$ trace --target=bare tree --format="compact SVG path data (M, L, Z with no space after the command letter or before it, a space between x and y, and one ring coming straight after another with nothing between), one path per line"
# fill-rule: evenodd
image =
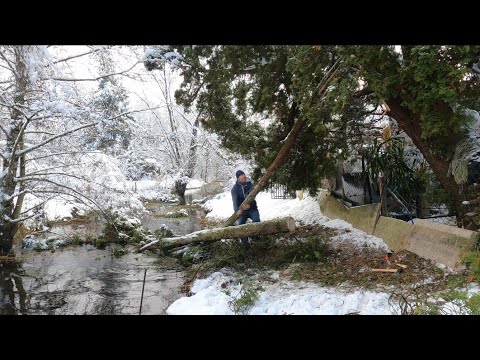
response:
M7 252L11 249L14 236L20 223L32 216L29 209L23 209L25 194L43 195L44 203L50 196L59 195L102 209L99 203L82 190L93 180L75 170L81 160L78 155L86 152L82 149L83 133L87 128L101 127L103 121L112 121L132 111L127 111L105 117L101 110L95 108L94 99L83 89L78 86L79 82L96 81L112 76L124 74L139 63L120 70L113 70L109 73L87 78L78 78L69 72L70 62L103 51L110 51L109 47L90 47L90 50L78 54L62 56L42 46L0 46L0 155L1 161L0 188L0 252Z
M148 151L159 154L155 157L165 164L164 173L174 177L174 184L173 189L179 200L180 205L186 203L185 194L187 183L193 177L197 162L198 154L198 148L204 146L200 141L199 113L185 113L175 102L172 98L174 87L173 83L174 79L170 70L165 66L160 72L151 74L151 79L157 84L160 95L159 99L160 105L158 110L149 113L148 118L143 120L143 126L137 129L137 138L143 145L146 139L150 138L150 143L153 147L148 146ZM154 107L148 99L142 98L143 103L148 107Z

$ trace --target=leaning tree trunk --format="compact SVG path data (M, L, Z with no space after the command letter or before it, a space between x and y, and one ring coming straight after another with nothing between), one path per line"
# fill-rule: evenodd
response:
M270 235L280 233L290 233L295 231L295 220L291 217L284 218L261 222L245 224L233 227L216 228L207 230L201 230L184 236L167 238L154 241L140 248L139 252L157 245L177 246L204 241L213 241L222 239L237 238L262 235Z
M288 135L283 146L272 163L267 169L265 173L256 184L252 190L240 206L237 215L237 212L230 216L225 225L226 226L231 226L241 215L243 213L242 206L251 204L258 193L265 188L268 182L275 172L283 163L286 157L293 146L294 145L299 134L306 122L306 118L303 116L298 118L292 129ZM329 70L319 86L319 91L318 95L320 102L328 86L334 78L341 60L340 57L333 66ZM292 109L293 113L297 113L298 109L294 106Z
M240 217L243 212L242 207L245 204L251 204L258 193L265 188L273 174L284 161L290 150L293 146L301 130L306 122L305 118L303 117L298 119L290 133L287 138L284 145L277 155L275 159L272 163L268 168L265 173L256 184L239 208L239 215L235 212L226 222L225 226L230 226Z
M452 195L457 215L457 221L459 224L464 214L462 203L462 192L460 187L455 181L453 176L449 174L450 161L435 155L432 151L431 140L426 140L422 138L422 130L420 122L420 114L416 114L400 105L400 100L389 100L385 102L389 109L387 114L396 120L400 128L409 136L420 151L430 166L437 179L443 188ZM441 142L446 145L454 148L457 143L462 137L460 134L451 133L450 135L442 138ZM449 108L441 107L437 111L451 111Z

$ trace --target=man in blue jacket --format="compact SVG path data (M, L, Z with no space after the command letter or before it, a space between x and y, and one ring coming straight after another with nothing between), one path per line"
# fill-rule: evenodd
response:
M253 188L253 184L251 180L247 180L245 173L241 170L238 170L236 173L237 180L231 190L233 205L235 213L239 214L240 206ZM238 220L238 225L245 224L248 218L252 218L252 222L260 222L260 217L256 202L255 200L249 205L244 205L242 208L243 212L240 216ZM248 237L245 237L240 239L244 246L248 246Z

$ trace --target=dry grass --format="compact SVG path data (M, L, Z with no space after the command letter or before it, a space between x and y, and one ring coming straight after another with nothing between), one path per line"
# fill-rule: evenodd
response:
M369 247L361 248L344 244L340 248L331 246L328 239L335 235L335 231L318 226L302 226L295 233L285 236L266 236L252 242L250 249L246 250L236 241L208 243L199 246L197 250L202 252L201 261L183 265L187 266L187 280L183 288L187 289L196 278L202 278L215 271L225 267L241 272L250 269L260 270L277 269L282 277L293 280L311 281L324 286L337 286L383 291L398 294L415 294L416 298L425 298L432 294L446 293L471 281L472 277L465 273L446 273L432 262L407 251L397 252L387 259L384 251ZM385 268L398 269L397 263L405 265L399 274L372 272L373 268Z

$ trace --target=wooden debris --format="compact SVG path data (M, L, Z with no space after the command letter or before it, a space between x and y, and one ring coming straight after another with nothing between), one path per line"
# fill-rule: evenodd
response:
M377 272L394 273L399 273L401 272L401 268L399 269L391 269L383 268L385 269L380 268L378 269L371 269L372 272Z

